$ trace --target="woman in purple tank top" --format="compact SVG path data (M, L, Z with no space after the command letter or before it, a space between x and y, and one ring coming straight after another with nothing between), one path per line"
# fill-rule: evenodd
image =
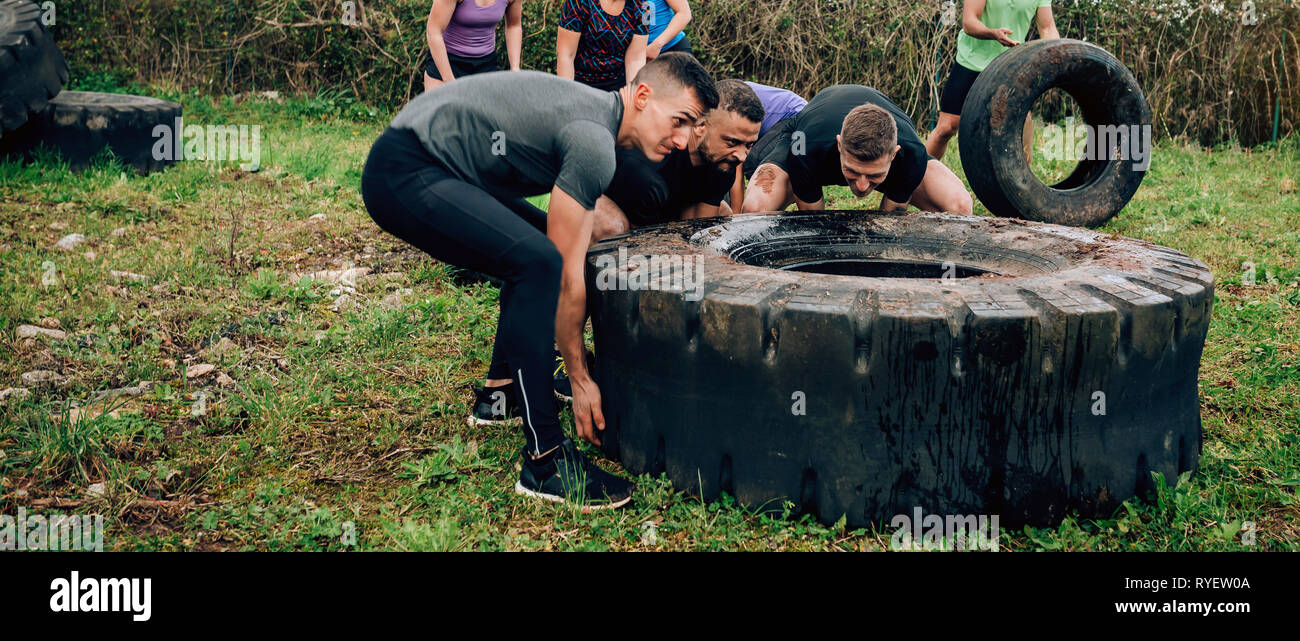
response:
M496 48L496 30L504 16L506 48L511 70L519 70L522 45L522 0L433 0L426 31L427 49L424 64L424 86L426 91L462 76L500 70Z

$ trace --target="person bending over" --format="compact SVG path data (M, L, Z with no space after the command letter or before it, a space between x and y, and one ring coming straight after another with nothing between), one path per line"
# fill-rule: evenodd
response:
M633 84L614 92L602 92L544 73L530 71L489 73L465 78L418 96L402 109L373 146L362 173L361 190L367 211L381 228L417 247L439 261L493 275L503 281L491 373L513 396L521 413L525 444L516 493L554 501L578 500L583 509L622 506L632 499L632 484L593 465L562 432L551 376L553 340L560 344L574 389L573 408L577 435L598 444L604 425L599 391L582 359L585 298L583 262L591 233L593 207L615 172L615 146L633 147L655 160L686 144L692 127L717 101L716 88L706 72L689 56L669 53L646 65ZM527 203L523 197L550 192L545 214Z
M597 203L593 241L624 232L629 228L669 221L730 214L731 210L724 199L739 176L739 170L759 135L759 128L765 112L758 96L745 83L738 80L724 80L717 83L718 104L692 132L685 149L675 151L659 164L624 162L620 164L609 187Z
M820 91L799 114L778 124L760 139L745 164L745 176L751 177L742 208L745 213L783 210L793 201L800 210L825 209L823 186L846 184L859 199L878 189L883 194L880 209L905 209L909 203L923 210L972 214L973 202L959 178L943 164L928 156L910 118L878 90L860 85L837 85Z
M749 81L744 82L753 90L760 100L765 111L765 115L760 130L760 137L776 125L785 120L796 115L807 105L808 101L793 91Z
M762 104L765 113L759 135L762 136L781 122L799 113L807 104L807 100L793 91L754 82L746 81L747 85L755 92ZM738 174L734 185L729 195L729 202L738 205L744 201L744 176L742 167L737 170Z

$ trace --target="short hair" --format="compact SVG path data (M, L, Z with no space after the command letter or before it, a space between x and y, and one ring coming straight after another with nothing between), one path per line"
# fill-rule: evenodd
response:
M752 88L743 81L736 79L725 79L717 83L719 98L718 109L735 113L754 123L761 123L765 115L765 111L761 101Z
M893 117L882 107L868 103L856 107L847 114L843 121L841 133L841 148L847 153L864 162L873 161L893 151L897 143L897 125Z
M711 77L694 56L681 52L672 52L660 55L646 63L638 72L632 81L634 86L643 83L657 89L671 85L691 90L705 112L716 108L718 104L718 91Z

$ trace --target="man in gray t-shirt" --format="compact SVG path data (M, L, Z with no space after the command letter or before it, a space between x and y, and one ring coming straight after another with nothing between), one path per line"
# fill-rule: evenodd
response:
M638 150L653 162L686 145L691 130L719 100L712 81L694 57L670 52L645 65L629 86L609 93L539 72L505 72L474 75L421 94L404 108L372 148L362 176L362 193L368 211L379 226L444 262L495 276L504 282L494 352L485 387L477 392L471 425L509 417L508 399L523 422L526 445L516 492L555 501L579 500L584 508L619 507L631 499L631 484L592 466L563 434L552 389L553 341L559 344L572 386L575 424L578 435L597 444L604 426L599 391L584 363L583 328L586 316L584 260L591 234L595 201L605 191L615 171L615 145ZM521 198L549 192L548 211L544 214Z
M562 189L590 211L614 172L615 145L624 113L623 99L618 92L605 92L536 71L482 73L425 93L412 100L393 120L392 128L413 130L422 145L456 178L498 195L518 197L551 192L552 186Z

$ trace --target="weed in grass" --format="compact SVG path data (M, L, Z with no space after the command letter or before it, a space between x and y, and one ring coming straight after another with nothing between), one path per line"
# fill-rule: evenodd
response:
M413 487L417 489L434 486L446 482L454 482L463 477L466 471L491 467L478 458L476 445L472 440L465 445L457 435L451 442L438 445L433 453L416 461L408 461L401 464L404 471L398 474L398 478L411 479Z

